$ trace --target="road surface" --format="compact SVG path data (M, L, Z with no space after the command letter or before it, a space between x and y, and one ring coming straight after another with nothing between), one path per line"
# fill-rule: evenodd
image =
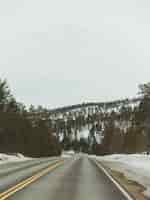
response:
M64 164L58 167L54 170L37 180L23 189L11 195L6 199L13 200L70 200L125 200L126 198L120 192L114 184L105 176L103 172L99 169L90 161L85 156L80 158L76 158L69 160L65 161ZM0 184L0 189L4 191L4 187L12 186L14 176L13 174L6 177L7 181L6 180L7 184ZM19 177L19 173L24 175L26 171L30 172L34 169L31 167L33 169L27 168L29 169L17 172ZM10 178L10 185L8 185L9 180ZM5 176L1 182L5 180ZM4 198L0 198L0 200Z

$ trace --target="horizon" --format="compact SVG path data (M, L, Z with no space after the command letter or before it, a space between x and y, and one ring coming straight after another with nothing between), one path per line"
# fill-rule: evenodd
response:
M0 78L6 78L17 101L25 103L25 105L41 105L52 108L84 102L90 102L95 101L99 102L106 101L111 101L122 98L131 98L137 95L138 89L138 85L149 82L150 67L150 19L150 15L149 10L150 6L150 2L141 2L137 0L128 0L122 3L118 0L98 1L82 0L74 2L67 0L54 2L46 0L43 1L37 0L35 5L35 0L13 0L15 1L8 0L0 2L0 22L1 26L0 39L0 52L1 56L0 65Z

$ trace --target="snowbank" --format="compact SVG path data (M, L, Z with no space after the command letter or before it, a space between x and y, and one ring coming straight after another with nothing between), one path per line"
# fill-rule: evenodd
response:
M80 137L87 138L88 138L89 134L89 129L86 127L82 128L82 129L80 133Z
M143 193L147 196L150 197L150 155L138 154L123 155L117 154L113 154L115 155L103 156L94 156L92 157L97 159L96 160L100 161L112 169L118 171L122 173L131 180L133 180L144 186L144 187L148 189Z
M18 162L28 160L31 158L24 157L22 154L19 153L13 154L8 154L0 153L0 164L2 164L10 162Z
M69 158L73 156L74 154L75 156L75 152L72 150L68 151L66 151L62 152L62 153L61 157L64 158Z
M105 156L103 157L99 157L100 160L103 160L110 161L123 163L127 165L128 165L134 169L134 167L140 169L144 170L147 174L149 172L150 174L150 155L138 154L133 154L125 155L115 154L113 155Z

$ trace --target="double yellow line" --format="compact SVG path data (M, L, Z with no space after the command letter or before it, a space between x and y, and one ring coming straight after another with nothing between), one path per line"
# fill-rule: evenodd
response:
M31 184L32 183L36 181L41 177L47 174L53 170L60 166L65 162L63 161L59 161L57 162L53 165L51 165L47 168L42 171L39 172L29 178L27 178L27 179L12 187L4 192L0 193L0 200L4 200L11 196L18 191L19 191L24 188Z

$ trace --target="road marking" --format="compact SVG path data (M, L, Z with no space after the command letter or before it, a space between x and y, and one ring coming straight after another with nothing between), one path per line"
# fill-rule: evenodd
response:
M14 186L7 190L1 193L0 194L0 200L4 200L11 196L18 191L19 191L24 188L31 184L32 183L36 181L43 176L47 174L53 170L60 166L65 162L63 161L59 161L53 165L51 165L47 168L40 172L39 172L36 174Z
M121 185L114 179L102 165L97 161L92 159L92 160L97 166L97 167L101 169L104 173L115 185L123 195L124 195L127 200L135 200Z

